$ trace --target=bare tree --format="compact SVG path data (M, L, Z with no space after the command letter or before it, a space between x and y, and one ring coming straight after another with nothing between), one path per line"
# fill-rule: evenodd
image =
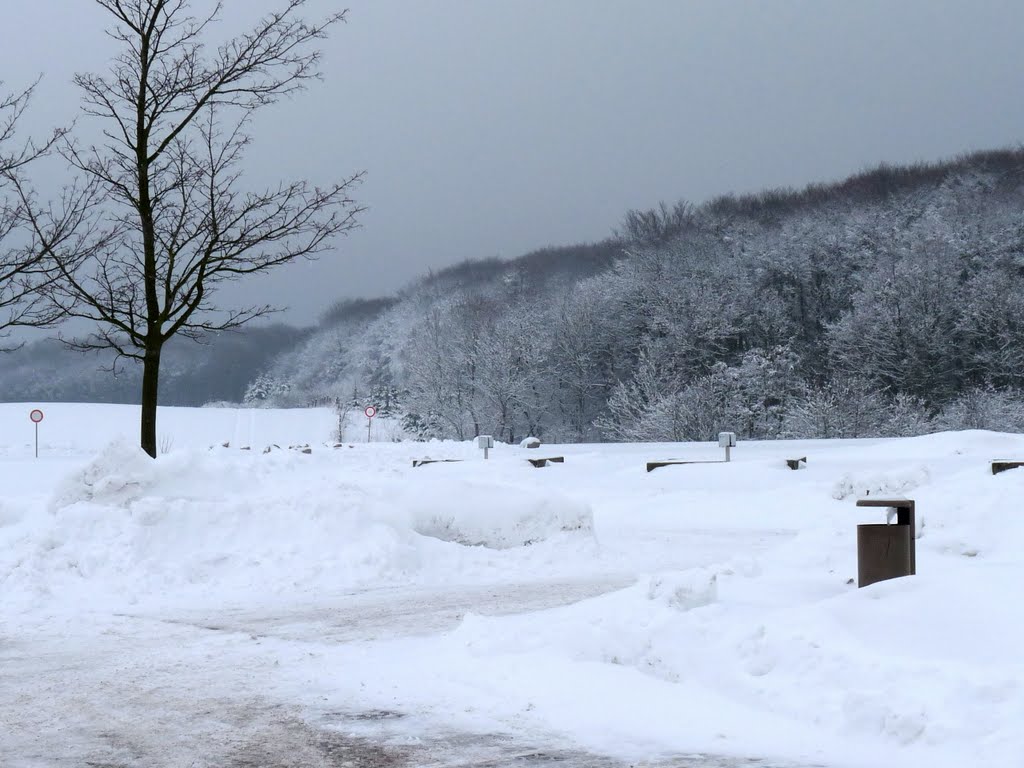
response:
M30 140L19 142L16 133L17 125L29 103L34 85L22 91L0 96L0 338L7 338L11 330L18 327L47 327L61 316L57 308L45 301L44 290L54 278L55 272L48 252L33 235L26 221L24 200L31 199L32 195L22 174L28 164L46 154L64 132L56 131L39 145ZM75 232L75 209L49 207L49 226L45 231L46 242L63 245ZM8 351L8 347L0 347L0 351Z
M107 34L121 46L109 75L79 74L74 81L82 89L85 115L102 121L104 142L86 147L68 141L61 152L98 195L101 225L93 228L97 244L88 256L54 250L61 280L50 297L67 315L95 322L94 332L67 342L80 349L105 349L142 363L141 447L152 456L157 455L156 414L161 356L165 343L177 335L198 339L210 332L233 329L274 310L262 305L227 309L214 304L215 291L226 282L323 253L335 237L353 229L360 209L348 195L361 174L321 189L300 180L257 192L241 190L241 163L249 140L246 129L253 112L297 91L319 76L320 52L314 46L332 26L344 20L344 11L312 23L299 17L306 0L282 0L283 7L259 21L250 31L210 49L206 41L221 12L221 3L199 18L190 14L191 0L94 0L113 19ZM38 237L48 217L33 215Z
M658 245L668 243L694 227L696 219L694 207L685 201L679 201L670 208L666 203L660 202L657 208L645 210L632 209L627 211L620 228L615 231L615 236L628 243L643 245Z

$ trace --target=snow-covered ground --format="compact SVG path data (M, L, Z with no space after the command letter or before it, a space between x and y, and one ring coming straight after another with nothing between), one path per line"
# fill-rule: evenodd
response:
M647 474L645 461L666 458L718 459L721 451L713 444L496 447L488 461L469 443L333 443L338 419L330 410L161 409L160 442L167 453L154 463L135 449L136 407L46 404L36 460L28 403L0 406L0 766L382 766L559 765L794 766L931 768L1024 765L1024 554L1024 470L990 475L991 458L1024 458L1024 436L966 431L899 440L740 443L731 462L666 467ZM856 524L883 521L885 511L854 506L863 495L914 497L918 506L917 576L856 589ZM525 457L563 455L566 462L535 470ZM462 458L413 468L413 458ZM790 471L783 460L804 456L807 469Z

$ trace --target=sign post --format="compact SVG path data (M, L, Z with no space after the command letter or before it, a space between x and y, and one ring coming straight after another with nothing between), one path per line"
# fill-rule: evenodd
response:
M371 430L372 420L378 412L375 406L369 405L364 409L364 413L367 418L367 441L369 444L371 437Z
M30 413L30 419L33 423L35 428L35 458L38 458L39 453L38 449L39 443L38 439L39 429L39 423L43 420L44 416L43 411L39 409L33 409Z

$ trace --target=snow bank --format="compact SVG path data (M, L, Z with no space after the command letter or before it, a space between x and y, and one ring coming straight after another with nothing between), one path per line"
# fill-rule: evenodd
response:
M500 618L468 617L449 641L501 669L518 669L525 658L533 668L557 669L561 687L585 689L602 704L591 729L619 729L631 710L657 714L652 700L635 695L648 688L645 678L671 685L657 703L687 724L686 743L698 750L774 753L794 758L795 745L805 743L804 759L822 760L821 745L829 745L830 761L849 754L872 755L869 765L1015 765L1005 760L1008 748L1020 749L1019 724L1024 713L1024 689L1019 650L1024 639L1019 616L1004 609L1016 587L978 592L989 579L937 578L931 581L898 580L870 590L850 590L819 602L767 613L749 607L752 589L726 577L728 597L716 603L712 590L684 590L681 602L651 586L666 583L663 575L619 593L538 615ZM528 677L498 691L549 719L561 698L544 681ZM678 736L653 720L633 727L628 736L675 742ZM687 585L715 583L702 574L677 574ZM632 671L632 676L596 674L594 664ZM752 735L767 722L778 732ZM902 751L898 762L884 759L893 748ZM951 615L950 604L972 607ZM805 744L812 729L815 743Z
M374 585L460 580L468 570L514 567L515 553L497 561L488 551L520 548L554 538L551 546L519 557L541 565L560 558L560 536L591 533L592 516L588 505L530 483L535 476L514 465L489 462L486 469L498 470L491 479L479 479L475 467L457 474L406 470L398 475L393 465L375 460L372 453L318 448L311 454L285 450L267 453L226 448L176 450L153 461L128 439L120 439L56 483L52 495L27 514L16 514L0 506L0 579L10 595L17 590L27 605L44 598L72 602L87 594L90 606L151 600L190 601L243 599L252 594L294 596Z
M524 462L520 464L492 460L484 464L431 465L410 478L396 502L399 507L408 511L413 529L423 535L467 545L478 545L500 549L533 544L563 532L591 532L593 524L593 513L587 504L533 484L537 471Z

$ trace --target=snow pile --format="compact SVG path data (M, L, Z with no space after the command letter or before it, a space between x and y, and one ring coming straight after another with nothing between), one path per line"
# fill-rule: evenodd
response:
M148 455L139 447L138 442L124 436L113 441L100 452L98 456L79 470L73 472L58 484L49 505L50 511L55 512L60 509L81 502L92 502L117 506L124 506L141 497L156 478L156 465Z
M909 467L901 472L885 471L854 475L846 472L833 488L832 497L839 500L872 496L886 498L900 498L928 482L930 478L927 466Z
M0 578L10 593L17 587L27 604L44 597L71 600L87 594L90 605L150 599L206 602L209 597L239 599L251 593L286 596L387 584L456 580L468 568L496 569L505 561L466 546L506 550L553 539L550 547L521 556L542 566L561 557L558 536L591 531L592 515L588 505L531 485L534 470L508 464L489 481L474 480L475 468L461 473L427 473L410 469L397 478L393 468L343 450L259 452L217 447L210 450L181 449L151 461L133 442L119 439L57 483L52 496L33 513L15 516L0 508L0 556Z
M717 600L717 586L718 574L710 569L695 569L687 572L660 575L651 578L648 586L647 595L649 600L660 602L670 609L686 611L712 604Z
M482 467L478 464L430 465L410 479L404 492L395 500L398 507L408 511L413 529L423 535L466 545L476 545L499 549L530 545L564 532L591 532L594 518L589 505L560 493L540 488L530 483L538 472L525 463L513 465L493 459ZM458 488L456 495L450 492L454 483Z
M903 749L910 765L1011 764L998 761L1009 745L1020 749L1019 724L1024 713L1024 673L1018 652L1024 639L1019 617L1003 610L1014 588L989 593L980 603L973 597L983 581L938 578L930 586L911 580L889 582L875 589L837 594L822 602L765 613L749 606L750 593L743 585L731 584L725 602L692 607L656 598L643 586L539 615L501 618L468 617L450 642L507 670L528 659L529 666L557 669L560 686L585 688L613 712L606 726L616 728L630 706L653 715L653 702L636 696L647 688L644 677L672 685L659 703L687 725L687 741L697 749L721 750L723 734L741 743L749 725L778 719L790 725L779 732L799 739L800 729L813 728L822 743L857 745L861 754L885 754L888 746ZM549 718L554 699L543 680L526 678L497 695L519 694ZM756 748L791 753L797 742L775 746L767 735ZM595 664L633 671L631 676L597 674ZM972 603L971 609L952 616L948 606ZM644 726L649 736L657 737L658 729ZM878 759L865 764L887 765Z
M297 595L318 588L347 588L356 585L402 580L422 566L425 550L414 533L372 515L373 503L363 491L337 487L335 494L298 498L292 491L273 493L263 485L264 496L212 492L205 495L189 484L188 461L169 468L169 462L156 462L156 469L125 485L133 497L118 489L111 499L81 501L57 508L46 520L23 521L28 530L20 559L8 564L0 554L0 575L10 587L18 585L29 595L90 596L90 604L152 598L205 603L210 596L231 600L246 594ZM119 489L122 475L98 479L97 487ZM161 486L179 486L179 493L161 491Z

